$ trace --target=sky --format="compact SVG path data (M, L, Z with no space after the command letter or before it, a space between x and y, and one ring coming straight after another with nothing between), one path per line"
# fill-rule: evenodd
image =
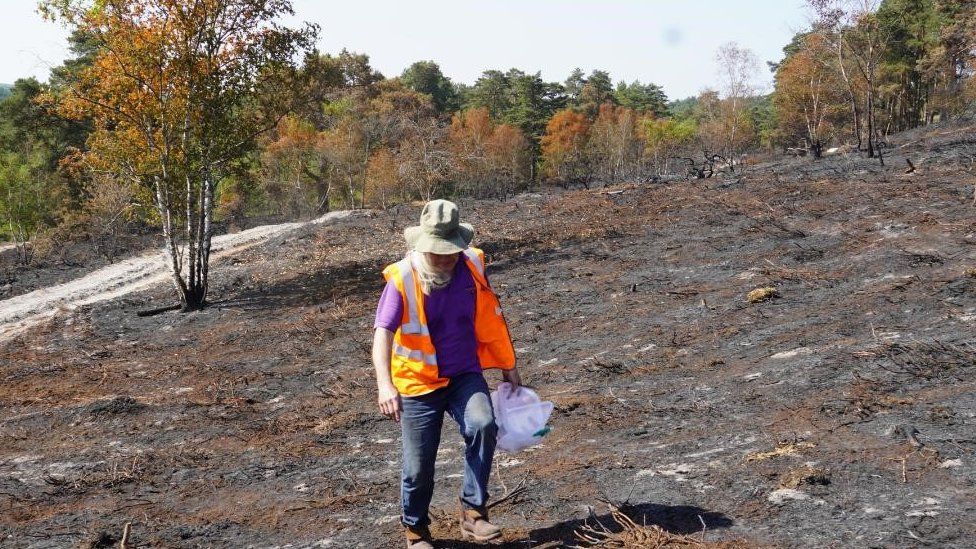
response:
M758 84L771 87L771 77L764 62L779 60L792 35L809 24L803 0L452 0L293 0L297 16L288 22L310 21L321 25L319 50L336 53L343 48L370 55L372 65L386 76L396 76L416 60L435 60L450 79L472 84L484 70L518 68L530 73L541 71L544 80L563 82L574 68L607 70L614 80L652 82L663 87L670 99L684 98L716 85L715 51L728 41L752 50L763 64L758 74ZM66 29L39 18L35 0L5 0L0 29L0 83L9 83L28 75L46 81L50 70L67 56Z

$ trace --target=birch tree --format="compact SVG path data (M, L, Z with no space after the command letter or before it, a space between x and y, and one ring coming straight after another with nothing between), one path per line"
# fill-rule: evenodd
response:
M722 87L722 119L725 140L723 153L727 158L731 171L735 170L736 158L748 120L746 113L746 102L755 92L755 78L758 72L759 63L754 53L750 50L739 46L733 41L720 47L716 55L719 77Z
M151 188L174 285L184 311L199 309L206 305L216 186L234 162L252 148L255 137L274 126L287 108L288 93L276 93L273 88L287 84L297 56L310 49L316 30L312 25L293 31L278 24L279 17L293 14L290 0L46 0L39 5L46 16L63 21L70 28L92 38L96 53L90 67L84 68L56 99L61 114L74 118L90 117L95 128L88 140L90 166Z

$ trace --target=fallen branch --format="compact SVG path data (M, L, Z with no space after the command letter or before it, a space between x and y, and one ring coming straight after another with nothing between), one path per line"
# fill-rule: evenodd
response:
M140 317L148 317L153 316L170 311L180 310L183 306L179 304L175 304L152 309L139 311L135 314Z
M508 500L518 496L525 492L527 488L527 476L525 476L514 488L495 501L488 504L486 508L490 509Z

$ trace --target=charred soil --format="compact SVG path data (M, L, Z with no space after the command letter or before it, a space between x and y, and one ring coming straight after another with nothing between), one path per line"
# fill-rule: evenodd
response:
M732 546L964 547L976 540L976 220L973 196L974 127L952 126L905 134L893 141L884 165L852 155L813 160L793 159L752 166L732 177L518 196L507 201L462 201L462 213L476 227L516 342L524 380L557 405L544 445L517 455L497 455L493 487L492 518L507 528L502 547L554 547L581 542L576 533L622 526L600 501L612 501L633 523ZM418 206L381 212L366 212L274 237L214 266L213 304L203 312L137 317L136 311L166 305L174 298L166 286L77 309L0 345L0 545L14 547L110 546L131 522L130 546L208 546L399 547L398 426L377 414L369 354L373 311L382 285L381 268L403 255L401 231L417 219ZM453 522L463 454L455 426L447 422L438 464L434 530L444 547L465 547ZM759 300L746 297L761 287L774 289ZM905 175L905 157L918 167Z

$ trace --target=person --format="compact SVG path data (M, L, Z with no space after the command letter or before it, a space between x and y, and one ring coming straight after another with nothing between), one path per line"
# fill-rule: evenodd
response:
M461 222L457 205L447 200L433 200L423 207L419 226L409 227L403 232L410 250L403 259L383 269L386 284L377 306L372 354L376 374L380 412L400 423L402 434L401 520L409 549L432 549L428 511L433 493L435 463L445 412L458 424L465 443L465 466L459 502L459 519L462 538L481 542L500 537L501 529L490 522L487 511L489 477L496 443L497 432L484 369L501 369L503 379L518 387L521 383L510 334L497 297L488 282L483 251L469 246L475 233L472 226Z

